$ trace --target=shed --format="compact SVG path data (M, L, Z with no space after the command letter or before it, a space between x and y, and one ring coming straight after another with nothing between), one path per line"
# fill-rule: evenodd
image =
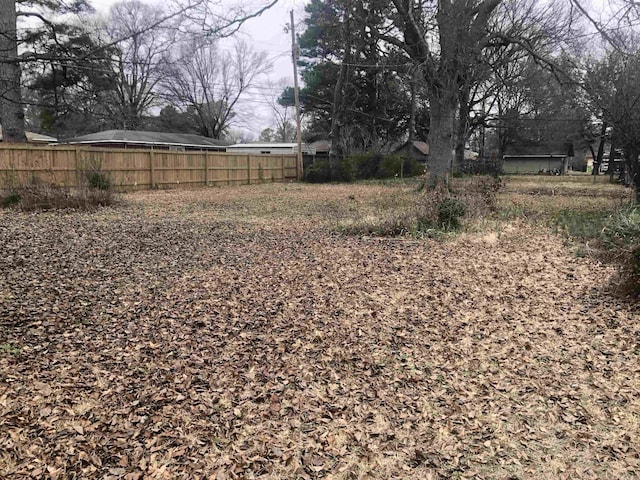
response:
M267 154L296 154L298 150L297 143L244 143L242 144L236 144L227 146L227 151L231 153ZM303 143L302 146L302 151L303 155L315 155L315 148L307 144Z
M548 144L542 143L532 143L528 144L515 144L507 145L503 159L503 173L512 174L563 173L565 174L574 156L573 144L569 143Z

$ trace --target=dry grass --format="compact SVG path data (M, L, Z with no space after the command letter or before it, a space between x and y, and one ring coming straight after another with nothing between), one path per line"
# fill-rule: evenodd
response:
M416 200L413 184L381 185L273 185L128 194L120 207L73 214L0 212L0 390L0 478L386 478L636 478L640 472L640 330L638 306L605 294L613 268L571 254L565 240L540 223L513 214L491 217L492 229L479 228L489 217L470 220L464 233L445 241L337 236L336 226L364 215L385 215ZM624 196L579 196L521 192L512 178L497 203L521 202L526 212L549 207L537 217L552 216L558 205L613 205Z

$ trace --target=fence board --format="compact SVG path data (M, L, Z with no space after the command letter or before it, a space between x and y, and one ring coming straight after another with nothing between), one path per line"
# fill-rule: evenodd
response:
M8 188L37 181L69 187L76 187L86 183L89 175L95 172L103 174L109 178L113 186L121 190L207 185L220 186L289 181L297 179L296 155L259 155L193 151L181 152L163 150L113 149L92 147L58 146L0 145L0 188Z

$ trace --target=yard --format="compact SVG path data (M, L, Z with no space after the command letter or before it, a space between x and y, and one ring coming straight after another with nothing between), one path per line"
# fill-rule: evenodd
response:
M30 214L0 209L0 478L123 478L127 479L224 478L442 479L638 478L640 466L640 310L617 286L614 266L597 261L552 222L563 209L595 210L621 205L629 196L621 187L591 182L591 178L511 178L498 197L498 213L468 222L462 233L438 238L384 238L342 235L341 226L403 208L416 194L412 182L346 185L285 184L131 193L119 205L90 213L53 212Z

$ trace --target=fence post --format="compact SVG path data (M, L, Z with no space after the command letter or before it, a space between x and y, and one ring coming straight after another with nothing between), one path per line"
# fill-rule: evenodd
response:
M209 187L209 153L207 150L205 153L205 186Z
M75 187L78 188L80 187L80 179L79 158L79 147L75 145L74 150L74 154L75 176Z
M248 181L248 185L251 185L251 157L249 153L247 156L247 167Z
M280 158L282 169L282 181L284 182L286 177L285 174L285 157L283 154Z
M150 188L153 189L155 188L155 167L154 165L155 161L155 157L154 150L150 149L149 153L150 161Z

